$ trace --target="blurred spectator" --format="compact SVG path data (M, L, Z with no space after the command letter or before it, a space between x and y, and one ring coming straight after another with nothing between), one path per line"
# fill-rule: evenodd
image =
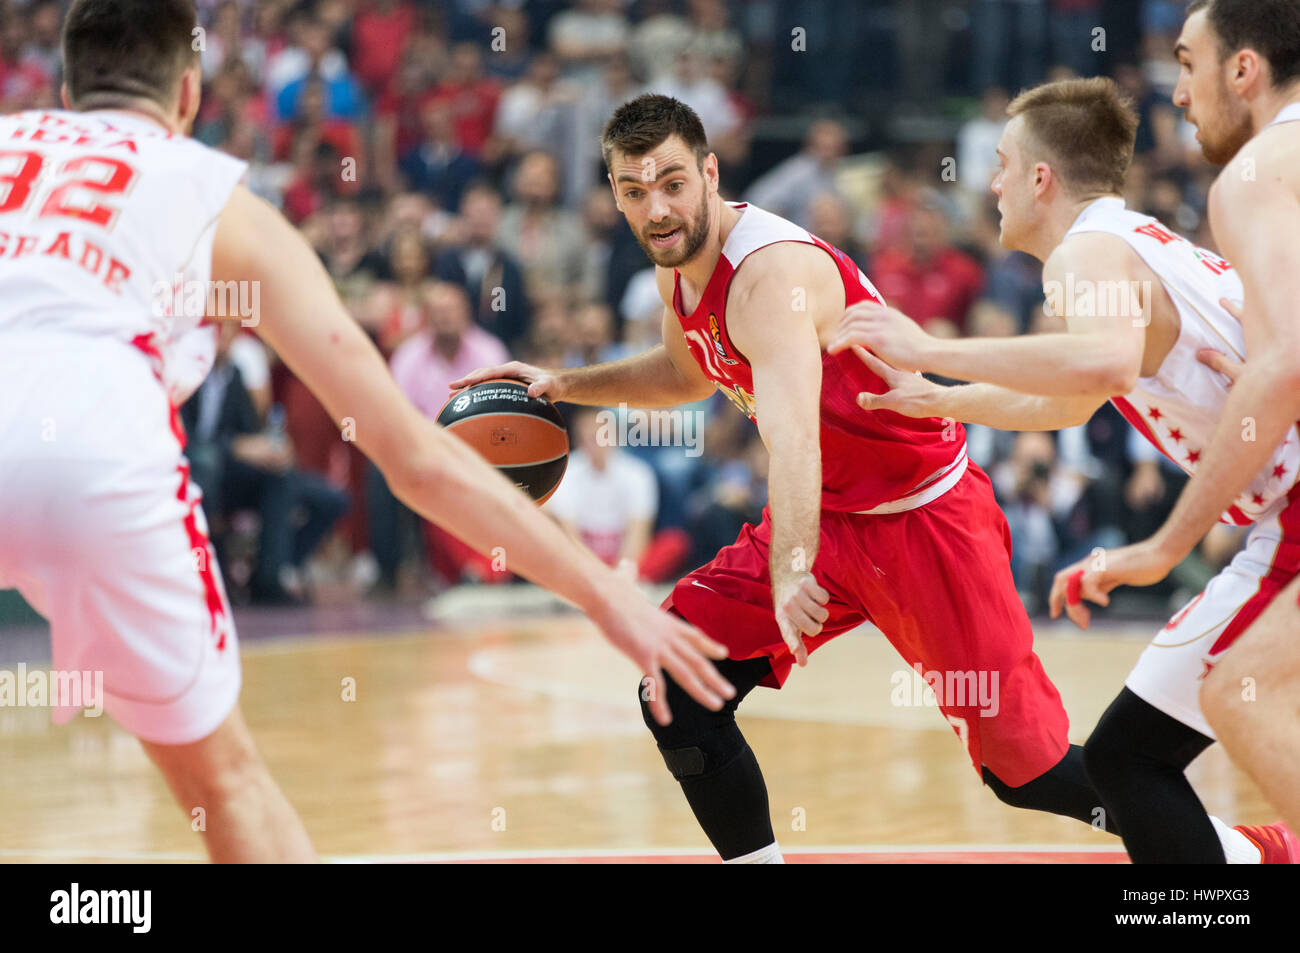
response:
M998 164L997 151L1003 130L1007 122L1006 109L1010 100L1002 87L991 87L982 94L980 115L964 124L958 134L956 159L958 182L962 188L982 198L989 189Z
M1031 612L1038 611L1050 586L1052 570L1057 561L1059 545L1053 521L1052 488L1056 459L1052 435L1043 433L1023 433L1016 436L1010 458L996 469L993 476L1012 539L1012 570L1018 591Z
M390 363L394 379L407 398L427 417L435 418L450 395L450 382L478 368L504 363L510 359L504 345L496 338L474 324L469 300L460 286L447 282L426 282L421 286L423 327L410 336L393 354Z
M522 271L517 261L496 244L503 211L500 194L488 183L478 183L467 188L461 203L459 227L460 243L442 252L438 268L439 274L450 275L458 271L471 303L476 324L496 337L512 350L528 330L530 309Z
M620 0L577 0L573 8L561 12L551 20L548 31L551 48L563 65L572 68L585 67L600 59L622 51L626 45L629 28Z
M882 251L872 261L872 281L888 303L907 314L936 334L951 336L964 330L969 310L983 288L983 273L978 263L968 255L953 247L949 238L950 218L947 208L934 195L923 199L913 213L901 248Z
M851 260L865 272L869 270L865 251L856 237L852 209L849 203L837 194L827 192L816 195L810 203L808 211L808 231L847 254Z
M220 73L228 62L237 62L241 45L241 13L237 0L224 0L217 6L206 28L203 47L200 53L200 63L204 75L210 77Z
M283 98L285 88L315 73L328 82L341 79L345 85L354 85L355 81L350 74L347 60L342 51L332 46L329 28L307 8L297 8L286 20L288 44L283 46L277 34L268 38L268 46L278 47L268 58L265 68L264 80L268 94L273 102L285 102L289 107L293 105L294 97ZM268 29L276 30L275 19L263 22Z
M449 212L458 212L464 188L480 174L480 164L462 145L456 134L451 100L434 98L426 104L423 114L425 138L419 147L409 152L400 164L409 188L433 197L443 209Z
M653 78L644 91L670 96L690 105L699 116L712 149L728 161L735 162L744 150L745 134L742 115L733 101L730 91L713 75L710 59L693 47L687 47L674 58L672 71Z
M383 352L390 355L408 338L426 325L426 282L432 274L431 251L420 230L404 224L393 236L388 248L380 279L363 307L364 323L370 328Z
M357 77L369 95L375 97L386 92L400 66L410 38L415 32L419 14L411 0L374 0L358 11L352 24L353 65Z
M570 430L575 444L562 483L544 507L576 538L611 567L630 562L639 576L655 582L672 578L690 551L690 540L681 530L652 533L658 506L658 489L652 468L618 447L614 412L591 407L578 407L572 415Z
M571 289L581 282L585 265L582 227L578 219L559 205L559 170L555 159L548 152L536 151L523 156L513 175L512 203L504 212L497 232L497 243L522 265L530 294L537 294L549 289Z
M500 31L491 44L491 55L487 58L485 70L486 74L496 80L514 84L526 74L534 56L527 12L521 8L498 6L492 11L495 22L494 28Z
M565 367L580 367L616 359L614 351L613 318L610 309L603 303L590 302L580 306L576 311L573 321L572 345L574 349L565 357Z
M348 495L321 477L296 468L293 448L284 433L263 426L237 366L230 359L230 345L240 329L235 322L222 324L214 368L180 412L188 437L186 452L194 479L203 492L203 505L222 566L229 566L223 551L231 517L236 510L255 509L260 518L258 557L251 581L251 594L255 603L292 604L301 600L301 569L308 558L348 506Z
M706 63L724 62L735 63L741 59L745 48L744 39L740 32L731 27L728 6L725 0L687 0L690 36L689 45L691 52Z
M611 189L605 184L592 186L584 198L581 221L584 231L583 245L585 253L581 282L578 291L584 299L606 301L611 269L613 247L619 230L624 228L624 220L616 205Z
M326 110L326 89L318 77L310 77L300 85L296 114L289 122L280 126L275 137L274 154L278 161L289 159L298 143L327 144L339 158L351 158L358 163L363 155L363 148L359 132L354 124L348 120L329 115ZM341 177L343 172L340 167L336 172ZM361 175L363 170L358 169L357 176Z
M502 92L500 83L484 74L482 53L477 45L470 43L457 44L452 51L447 70L441 82L433 89L429 102L444 105L449 109L454 136L461 149L475 157L481 155L488 143L493 131L496 111Z
M549 53L541 52L534 58L524 79L510 87L502 96L497 111L490 154L494 157L516 156L531 150L546 150L555 155L572 155L571 149L579 146L575 134L580 125L578 116L581 88L562 78L556 58Z
M1139 117L1134 151L1136 156L1147 160L1158 169L1166 169L1183 163L1183 148L1178 137L1178 128L1181 118L1168 96L1157 92L1139 67L1132 64L1120 64L1115 71L1115 80L1122 90L1133 102Z
M848 152L848 136L842 124L832 119L821 119L809 125L802 150L779 164L752 184L746 191L746 198L761 208L791 220L805 228L809 227L809 215L812 202L821 193L838 193L836 177L840 162Z
M17 15L11 14L0 19L0 105L6 113L53 105L54 91L52 77L41 60L26 55L29 30L28 21Z
M677 13L671 0L649 0L642 4L641 18L632 31L627 44L627 53L633 67L642 77L654 77L666 67L680 51L690 45L694 36L693 29L686 19Z
M745 524L760 522L767 497L766 481L768 469L767 452L761 440L741 415L725 409L710 420L704 441L705 463L703 484L691 494L687 508L687 529L696 546L690 564L701 565L710 560L719 550L734 543Z
M61 38L62 14L59 3L54 0L35 0L29 6L30 28L22 55L22 62L39 70L49 85L53 85L55 79L61 75Z

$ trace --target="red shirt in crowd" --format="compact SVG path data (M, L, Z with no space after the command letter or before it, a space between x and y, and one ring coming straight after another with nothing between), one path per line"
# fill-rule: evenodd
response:
M415 33L418 21L418 14L413 4L403 0L386 13L375 9L364 10L356 15L353 25L353 49L352 66L355 74L372 96L386 91L399 68L410 38Z
M906 253L898 250L882 251L871 260L871 280L887 303L923 325L929 320L943 318L955 322L963 331L968 312L981 293L984 281L982 269L974 259L957 249L949 247L941 250L926 262L919 262Z
M491 135L493 129L497 107L502 92L499 84L491 78L482 78L465 83L446 82L438 85L422 103L422 107L436 102L449 104L452 112L456 137L461 148L472 155L478 156Z

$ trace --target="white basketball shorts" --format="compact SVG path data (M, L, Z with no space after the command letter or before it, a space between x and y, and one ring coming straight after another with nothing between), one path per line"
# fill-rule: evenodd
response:
M55 334L18 336L0 336L0 588L16 588L51 624L54 671L102 673L103 708L134 736L160 744L183 744L203 739L220 725L235 707L241 682L236 635L203 514L182 450L183 434L159 378L159 353L150 340L131 343ZM79 709L52 703L54 723L69 721Z

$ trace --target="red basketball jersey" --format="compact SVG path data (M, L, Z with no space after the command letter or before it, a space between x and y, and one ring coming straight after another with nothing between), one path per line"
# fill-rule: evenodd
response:
M883 393L885 383L848 350L838 355L824 354L820 409L820 436L824 510L861 513L890 503L906 509L909 497L919 505L925 492L965 465L965 434L961 424L936 418L912 419L890 411L863 411L855 400L859 392ZM680 274L675 274L673 304L689 349L706 376L757 424L751 365L732 343L727 333L726 300L732 277L748 255L773 243L789 241L813 244L827 251L838 268L848 306L869 298L883 304L883 299L855 263L844 253L792 223L750 204L731 204L743 214L730 233L697 307L688 315L682 313ZM785 311L791 304L783 301L773 313ZM799 312L791 311L789 320L800 320Z

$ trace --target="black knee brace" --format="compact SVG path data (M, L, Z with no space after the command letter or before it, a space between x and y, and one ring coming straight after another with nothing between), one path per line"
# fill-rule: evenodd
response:
M737 662L727 660L717 663L718 671L735 686L737 693L719 712L710 711L690 697L666 674L661 675L656 687L663 691L673 717L669 726L661 726L652 716L645 694L644 680L638 687L644 721L653 735L670 772L678 781L710 774L724 767L746 748L746 743L735 721L735 711L742 698L770 672L770 665L765 657Z

